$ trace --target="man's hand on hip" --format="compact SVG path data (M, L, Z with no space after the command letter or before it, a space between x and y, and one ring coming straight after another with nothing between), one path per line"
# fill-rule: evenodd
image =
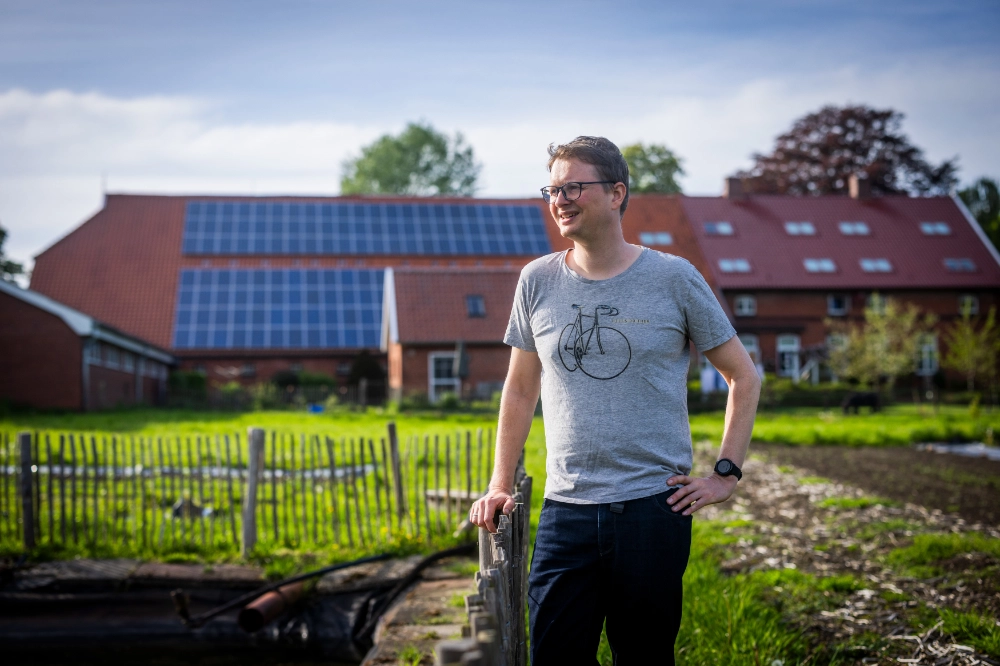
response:
M515 507L515 502L511 494L505 490L490 489L487 494L474 502L470 511L469 518L470 522L480 527L486 528L490 533L496 533L497 525L492 521L497 510L501 508L503 515L509 515Z
M734 476L723 477L715 473L707 477L674 476L667 480L667 485L673 487L679 484L684 484L681 488L671 495L667 500L673 511L685 516L690 515L707 505L726 501L731 497L739 480Z

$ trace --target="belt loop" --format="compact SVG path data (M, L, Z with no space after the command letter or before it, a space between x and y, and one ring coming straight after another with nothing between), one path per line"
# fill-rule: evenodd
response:
M612 513L619 514L623 513L625 506L623 503L610 503L610 510Z

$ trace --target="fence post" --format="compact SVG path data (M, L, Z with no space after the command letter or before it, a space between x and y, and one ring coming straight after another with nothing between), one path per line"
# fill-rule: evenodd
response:
M391 461L397 513L397 518L400 525L406 512L405 499L405 490L403 487L403 476L401 470L401 465L396 425L394 421L390 421L387 426L389 440Z
M20 432L18 436L21 463L20 486L22 509L23 540L25 549L29 550L35 548L35 523L33 494L33 481L32 438L30 432Z
M257 535L256 515L257 489L264 458L265 433L263 429L250 427L248 431L249 454L248 459L248 478L243 500L243 530L241 548L241 553L244 557L255 547Z

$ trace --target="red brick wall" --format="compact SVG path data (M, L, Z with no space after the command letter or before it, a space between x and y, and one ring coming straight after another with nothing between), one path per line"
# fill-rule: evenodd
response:
M510 347L502 344L495 345L468 345L466 351L469 356L469 377L463 381L463 393L472 393L480 382L501 383L505 380L510 358ZM407 347L401 349L402 388L404 395L429 392L428 361L431 352L454 352L454 345L449 346Z
M122 406L135 406L136 380L134 372L92 365L89 369L90 377L90 392L89 410L111 409Z
M81 382L82 340L62 320L55 316L8 295L0 293L0 388L0 398L16 404L46 409L80 409L82 394Z

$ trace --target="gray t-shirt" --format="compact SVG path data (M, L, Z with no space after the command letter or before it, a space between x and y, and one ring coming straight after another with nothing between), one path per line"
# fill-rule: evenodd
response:
M664 492L668 477L691 473L692 451L687 409L687 375L689 367L689 340L701 351L720 346L736 333L704 278L687 260L643 247L640 257L624 272L607 280L585 279L567 267L565 251L541 257L527 265L521 273L505 341L508 345L539 354L542 367L542 398L547 452L545 497L569 503L603 503L625 501Z

